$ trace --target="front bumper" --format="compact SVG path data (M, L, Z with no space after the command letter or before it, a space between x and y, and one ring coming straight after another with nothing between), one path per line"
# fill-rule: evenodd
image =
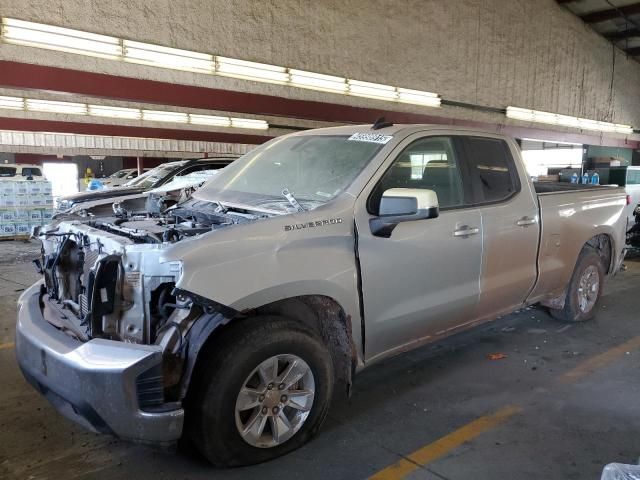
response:
M84 343L71 338L47 322L43 317L39 303L40 281L25 291L18 301L18 317L15 342L17 359L25 377L61 414L93 431L108 433L130 441L168 446L178 440L182 434L184 409L174 407L160 411L144 411L139 408L137 381L141 374L161 368L162 358L160 347L99 339L94 339Z

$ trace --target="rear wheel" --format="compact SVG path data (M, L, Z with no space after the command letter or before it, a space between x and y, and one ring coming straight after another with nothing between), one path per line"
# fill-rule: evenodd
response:
M333 387L332 361L327 350L312 330L296 322L280 317L269 316L247 319L223 333L210 348L208 357L199 362L199 368L204 369L187 404L187 423L192 442L207 459L217 466L236 466L260 463L285 454L303 445L318 431L327 414Z
M605 274L605 270L600 256L594 248L586 247L582 250L572 276L566 295L564 307L561 309L551 309L550 312L553 317L559 320L567 322L577 322L586 321L590 319L595 315L597 306L602 292Z

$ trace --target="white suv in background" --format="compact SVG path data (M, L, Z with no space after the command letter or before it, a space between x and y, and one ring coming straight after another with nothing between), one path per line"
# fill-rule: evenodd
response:
M135 168L131 169L126 169L120 170L107 177L103 179L99 179L104 186L111 187L115 187L123 185L133 179L138 177L138 170ZM148 168L143 171L149 171Z
M46 179L43 175L41 166L29 164L0 164L0 181L8 179L13 180L21 179L44 180Z

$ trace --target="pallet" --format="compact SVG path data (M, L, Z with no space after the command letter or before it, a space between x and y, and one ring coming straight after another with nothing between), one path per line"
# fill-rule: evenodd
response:
M31 237L31 236L27 234L25 235L16 235L12 236L0 237L0 242L7 241L29 241Z

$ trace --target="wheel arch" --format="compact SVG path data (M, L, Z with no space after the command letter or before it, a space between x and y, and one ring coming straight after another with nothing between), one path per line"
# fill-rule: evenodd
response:
M598 233L587 240L581 247L576 255L571 272L569 272L567 281L562 290L540 300L541 304L552 309L560 309L564 308L568 287L581 255L585 248L593 248L600 257L605 270L605 275L613 274L616 260L615 253L615 240L611 234L606 233Z
M615 257L614 252L615 240L609 233L600 233L589 239L583 246L580 253L587 247L593 248L599 255L605 268L605 274L612 274L615 267ZM580 254L578 256L579 259Z
M351 319L342 306L333 298L322 295L303 295L279 300L251 309L239 312L232 316L222 319L220 314L212 316L209 320L202 319L195 323L205 323L209 325L198 330L192 340L194 347L191 351L195 358L187 359L187 364L192 363L192 368L186 370L183 389L183 397L188 397L190 389L197 381L198 373L203 367L202 363L207 356L207 351L215 347L216 342L227 329L232 328L247 319L253 317L282 316L300 323L312 329L319 337L327 348L333 361L333 366L336 378L344 383L347 395L350 394L355 370L358 363L358 355L351 329Z

